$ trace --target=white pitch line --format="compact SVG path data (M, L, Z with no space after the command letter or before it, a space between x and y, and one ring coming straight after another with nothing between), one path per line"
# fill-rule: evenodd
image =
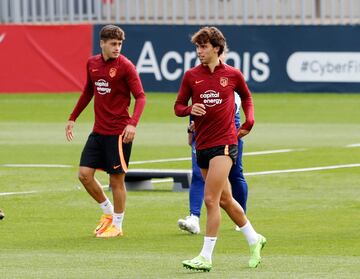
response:
M183 157L181 158L170 158L166 159L150 160L138 161L130 162L130 165L144 164L151 163L157 163L170 162L183 161L187 161L191 160L191 157ZM295 151L294 149L281 149L277 150L270 150L264 151L248 152L244 152L243 155L246 156L264 155L278 153L283 153Z
M165 178L161 179L151 179L151 183L154 184L155 182L155 184L159 183L172 182L174 181L173 178ZM109 187L109 185L103 185L102 188L104 188L104 189ZM80 190L80 187L79 188Z
M278 153L283 153L295 151L294 149L281 149L277 150L272 150L264 151L248 152L244 152L243 155L246 156L263 155Z
M4 167L25 168L70 168L75 167L71 165L57 164L0 164L0 167ZM162 163L171 162L186 161L190 161L192 157L183 157L179 158L170 158L164 159L150 160L138 161L130 162L130 165L146 164L153 163ZM296 151L293 149L280 149L278 150L257 151L255 152L244 152L243 155L246 156L264 155L278 153L282 153Z
M351 144L345 146L349 148L352 147L360 147L360 143L355 143L357 144Z
M151 183L162 183L169 182L173 182L173 179L171 178L169 179L153 179L152 178Z
M70 165L54 164L0 164L0 167L11 167L28 168L71 168L74 167Z
M22 192L3 192L1 193L0 191L0 196L16 195L21 195L32 194L40 192L38 191L26 191Z
M360 167L360 164L348 164L346 165L339 165L320 167L304 168L296 169L278 170L255 172L244 173L244 175L248 176L267 175L285 173L303 172L312 171L327 170L345 168L349 168ZM0 191L0 196L17 195L22 195L39 193L42 191L26 191L24 192L5 192L1 193ZM164 179L160 180L161 179L153 181L153 183L169 182L173 180L171 179ZM104 185L103 188L108 187L108 185ZM76 189L80 189L79 185Z
M186 161L191 160L191 157L183 157L181 158L174 158L162 159L154 160L138 161L131 162L128 164L133 165L139 164L154 163L171 162L182 161Z
M260 172L256 172L244 173L244 175L248 176L265 175L274 174L285 173L304 172L312 171L327 170L345 168L349 168L360 167L360 164L348 164L346 165L340 165L328 166L320 167L304 168L294 169L280 170L264 171Z

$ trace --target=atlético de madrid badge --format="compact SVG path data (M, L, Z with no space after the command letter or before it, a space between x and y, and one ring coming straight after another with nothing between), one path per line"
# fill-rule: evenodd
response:
M116 76L117 70L116 68L110 68L109 72L109 76L112 78Z
M226 87L228 84L228 78L226 77L221 77L220 80L220 85L224 87Z

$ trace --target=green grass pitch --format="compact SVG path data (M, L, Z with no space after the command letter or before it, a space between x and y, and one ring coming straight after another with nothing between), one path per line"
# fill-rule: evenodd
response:
M196 256L202 248L205 211L201 220L202 234L190 235L177 230L177 219L188 214L188 192L171 192L171 183L157 183L153 190L129 192L124 223L124 237L115 239L96 239L91 234L100 215L99 207L88 195L77 180L77 166L82 148L92 127L92 105L87 108L76 123L74 142L66 142L64 130L67 119L79 94L0 94L0 207L7 215L0 222L0 278L275 278L360 278L360 167L313 171L247 176L249 186L248 215L256 229L267 237L268 243L263 252L263 261L257 269L247 269L248 247L242 234L234 231L234 226L224 212L220 232L213 259L213 270L209 273L196 273L182 268L181 261ZM244 156L245 173L264 171L360 164L360 147L346 147L360 142L360 94L254 94L256 123L252 132L245 140L245 152L284 149L291 149L291 152L252 156ZM186 132L187 119L174 117L173 106L176 95L149 93L147 106L137 130L131 161L186 157L190 156ZM165 168L190 169L190 161L133 165L132 168ZM61 164L74 166L69 168L34 168L7 167L3 164ZM108 184L106 175L99 173L98 178L104 184ZM9 195L4 193L30 192L34 193Z

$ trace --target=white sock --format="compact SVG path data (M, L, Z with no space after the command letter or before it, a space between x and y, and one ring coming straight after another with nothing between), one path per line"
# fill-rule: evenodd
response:
M246 224L242 227L240 227L241 232L243 233L247 240L249 245L255 244L258 240L259 239L258 235L252 226L249 220L248 220Z
M102 209L104 214L110 215L113 214L114 209L112 204L110 200L107 197L106 200L103 202L99 204L101 208Z
M124 217L124 212L122 213L115 213L114 211L113 216L112 224L116 227L116 228L122 230L122 224Z
M200 255L204 257L211 262L212 262L212 254L216 243L217 237L209 237L205 236L204 238L204 242L202 250L200 254Z
M199 217L195 215L191 214L190 216L191 218L199 223Z

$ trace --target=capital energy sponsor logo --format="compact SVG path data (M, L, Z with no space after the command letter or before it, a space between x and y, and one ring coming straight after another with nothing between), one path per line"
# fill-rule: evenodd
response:
M95 82L96 89L99 94L102 95L108 94L111 93L111 88L109 88L109 82L107 82L107 81L103 79L99 79L99 80Z
M290 79L296 82L360 82L360 52L295 52L288 58L287 65L287 73Z
M207 91L201 94L200 93L200 98L203 99L203 104L208 107L213 107L222 103L222 98L220 98L220 93L213 90L207 90Z

